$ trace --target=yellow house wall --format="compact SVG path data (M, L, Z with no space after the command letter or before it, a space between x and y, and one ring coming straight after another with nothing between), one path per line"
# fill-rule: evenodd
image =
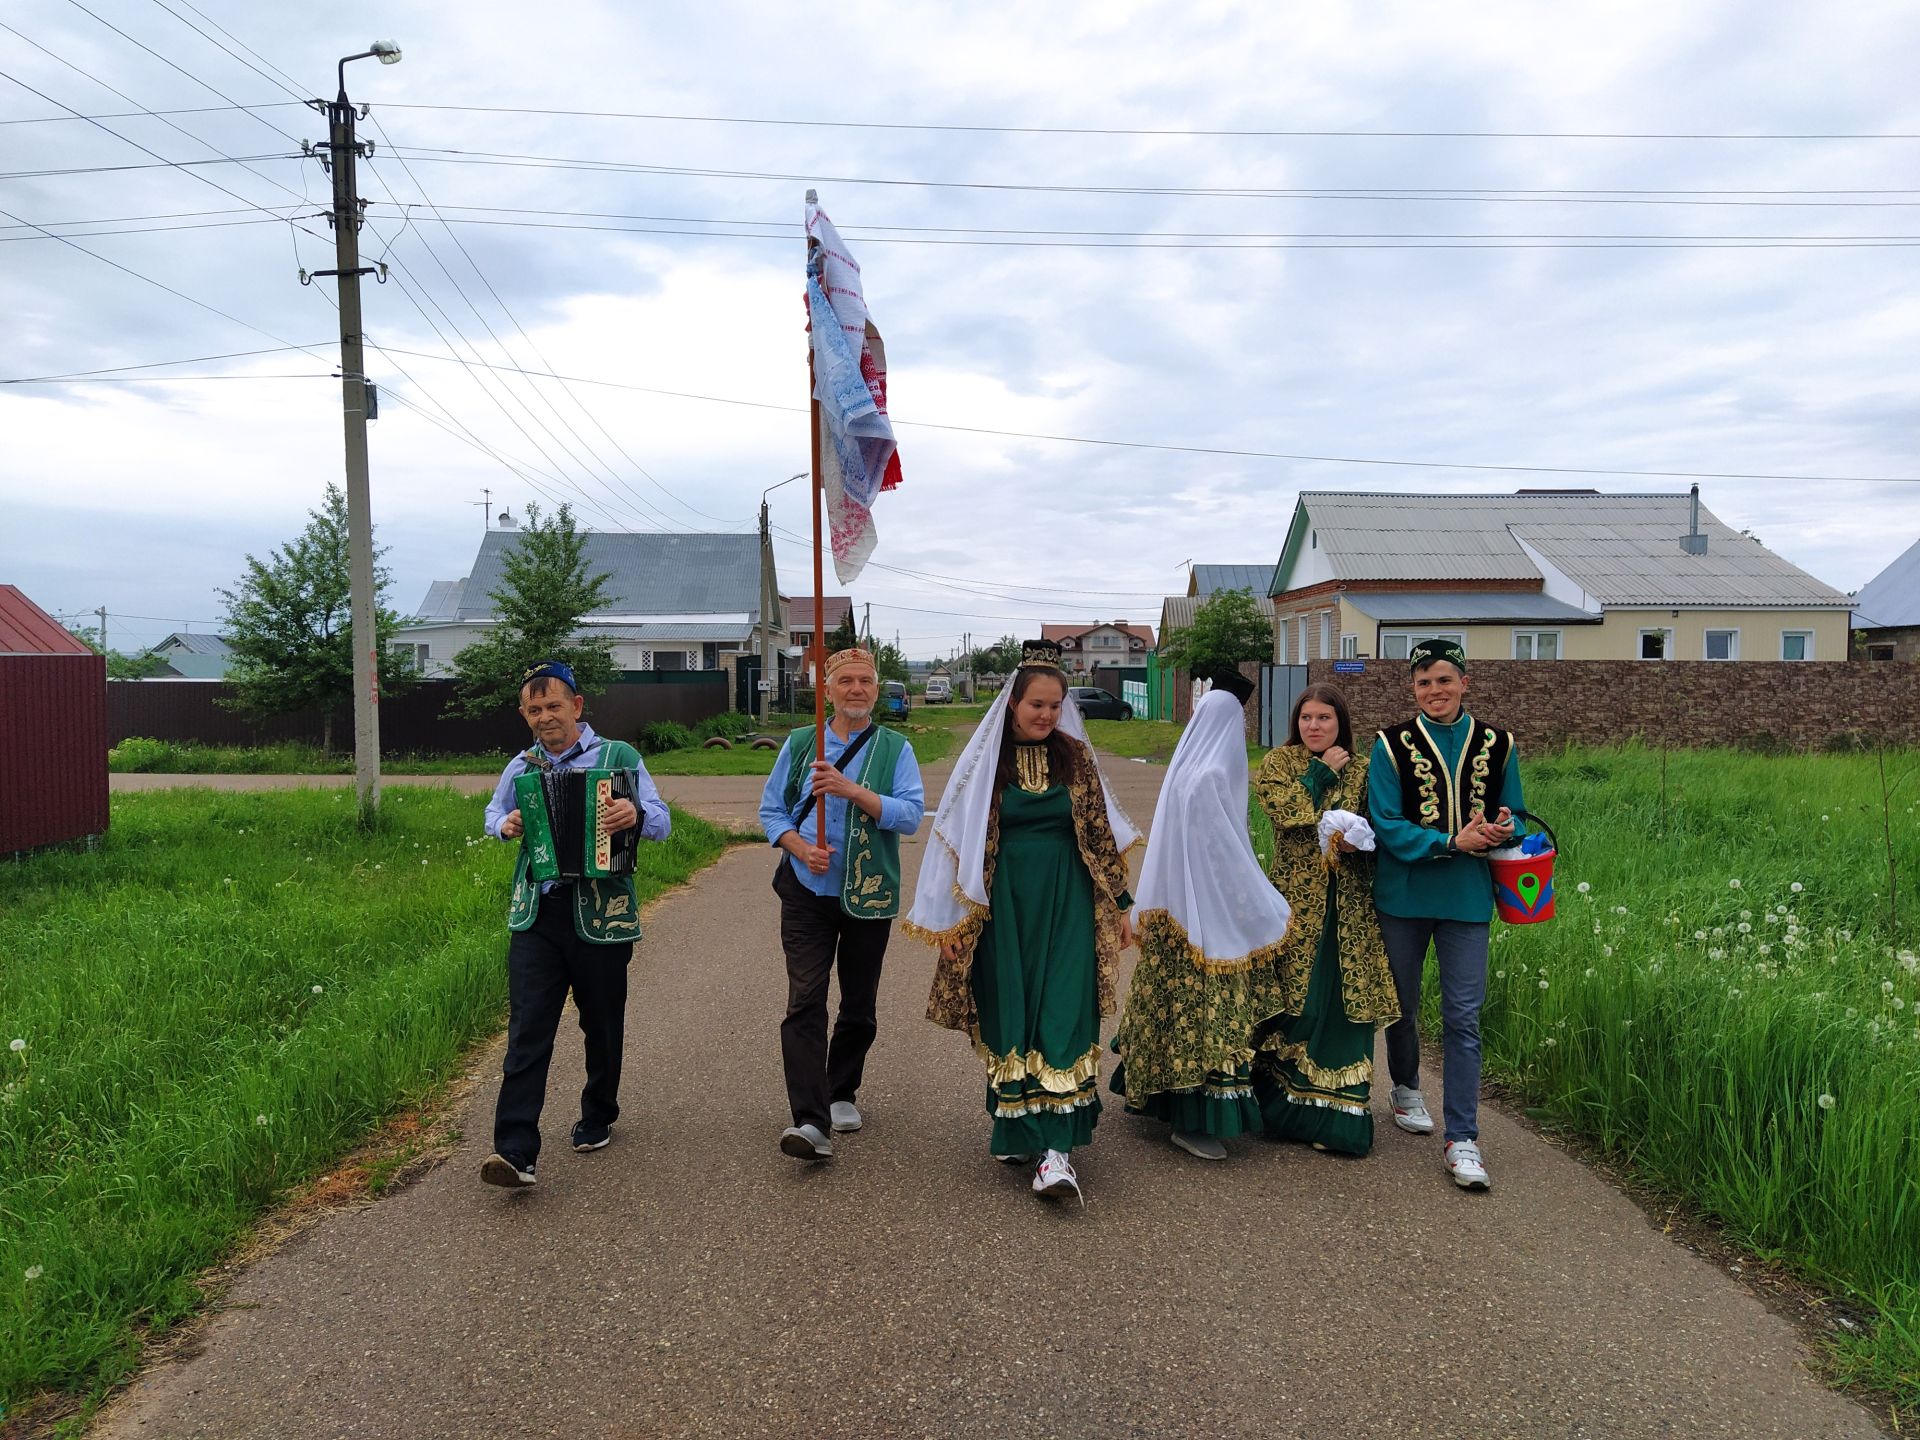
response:
M1723 611L1648 611L1615 609L1607 611L1601 624L1519 625L1508 623L1453 627L1464 630L1469 660L1511 660L1515 629L1557 629L1561 638L1561 658L1579 660L1638 659L1640 630L1665 627L1674 631L1673 660L1703 660L1707 629L1739 629L1739 659L1773 661L1781 659L1781 633L1789 629L1814 631L1813 660L1846 660L1850 638L1850 616L1844 611L1733 610ZM1343 597L1330 597L1316 604L1279 612L1288 627L1285 660L1298 664L1298 618L1302 613L1313 617L1309 627L1308 659L1338 658L1341 633L1357 635L1360 655L1373 657L1378 629L1405 629L1403 625L1382 627ZM1319 654L1319 613L1335 608L1332 655Z

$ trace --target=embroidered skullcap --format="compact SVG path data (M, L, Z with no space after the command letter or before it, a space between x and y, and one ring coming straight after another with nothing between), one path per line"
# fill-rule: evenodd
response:
M1018 668L1039 667L1062 668L1062 649L1058 642L1044 639L1022 641L1021 657Z
M877 675L877 667L873 653L862 647L850 647L833 653L828 659L825 668L825 675L830 681L838 671L849 665L860 664L875 669Z
M530 681L546 678L557 679L566 685L568 689L577 693L579 688L572 668L564 662L556 660L545 660L528 667L522 675L521 684L523 688Z
M1466 653L1463 646L1451 640L1434 638L1422 641L1411 649L1409 657L1411 670L1416 673L1427 665L1442 660L1450 662L1463 674L1467 671Z
M1210 677L1213 688L1230 694L1244 707L1254 693L1254 684L1235 669L1222 667L1214 672Z

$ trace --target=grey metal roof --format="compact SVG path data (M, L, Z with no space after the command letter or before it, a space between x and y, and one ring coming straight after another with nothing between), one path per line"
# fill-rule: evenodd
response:
M1254 565L1198 564L1192 567L1192 579L1195 595L1202 598L1220 590L1249 589L1256 595L1262 595L1266 592L1274 567L1270 563Z
M1188 596L1166 596L1162 603L1160 630L1163 639L1169 631L1184 628L1192 624L1195 614L1199 607L1207 602L1208 595ZM1271 620L1277 613L1273 600L1263 594L1256 593L1253 598L1263 613ZM1271 567L1258 567L1265 574L1271 574Z
M172 644L189 653L220 656L226 656L232 653L230 647L224 637L209 633L174 632L150 649L150 654Z
M438 580L431 582L428 593L415 615L416 620L422 622L451 622L460 618L460 606L469 581L463 578L456 580Z
M1869 629L1920 626L1920 540L1915 542L1854 596L1853 627Z
M1706 555L1687 555L1678 543L1689 527L1690 495L1559 493L1491 495L1425 495L1306 492L1299 498L1336 577L1348 581L1542 579L1542 573L1521 545L1522 540L1599 603L1614 606L1843 608L1848 597L1700 509L1701 528L1709 538Z
M1477 592L1469 591L1385 592L1347 591L1341 596L1348 604L1377 621L1388 623L1414 622L1483 623L1534 622L1601 624L1602 615L1536 592Z
M607 573L606 603L596 614L631 616L652 614L757 613L759 606L759 538L754 534L585 532L582 556L591 574ZM458 605L457 617L463 620L488 618L494 610L489 593L503 585L503 557L520 539L516 531L487 531Z
M752 624L715 622L650 622L636 625L592 625L587 632L595 637L639 641L743 642L752 637L754 630Z

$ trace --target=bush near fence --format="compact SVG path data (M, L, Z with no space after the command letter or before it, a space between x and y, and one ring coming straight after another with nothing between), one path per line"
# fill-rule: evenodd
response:
M324 713L316 707L255 723L220 704L233 696L233 687L221 681L108 681L108 745L133 737L208 745L259 746L287 743L319 746L323 733ZM479 754L514 751L528 742L525 722L509 707L475 719L447 714L455 696L454 681L428 680L399 695L382 698L379 708L383 754ZM626 679L587 699L585 717L598 733L633 742L649 724L667 721L693 728L728 709L729 693L723 671L662 672L645 679ZM335 748L351 749L354 722L349 708L333 713Z

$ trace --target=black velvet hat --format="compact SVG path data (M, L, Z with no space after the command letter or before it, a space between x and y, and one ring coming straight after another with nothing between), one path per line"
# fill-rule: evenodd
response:
M1464 647L1451 640L1434 638L1421 641L1411 649L1409 657L1411 670L1415 673L1428 665L1443 660L1451 663L1464 675L1467 669L1467 659Z
M1229 693L1244 707L1254 694L1254 684L1236 670L1223 668L1213 673L1210 678L1213 688Z
M1020 668L1035 666L1062 669L1062 650L1058 642L1044 639L1022 641Z

